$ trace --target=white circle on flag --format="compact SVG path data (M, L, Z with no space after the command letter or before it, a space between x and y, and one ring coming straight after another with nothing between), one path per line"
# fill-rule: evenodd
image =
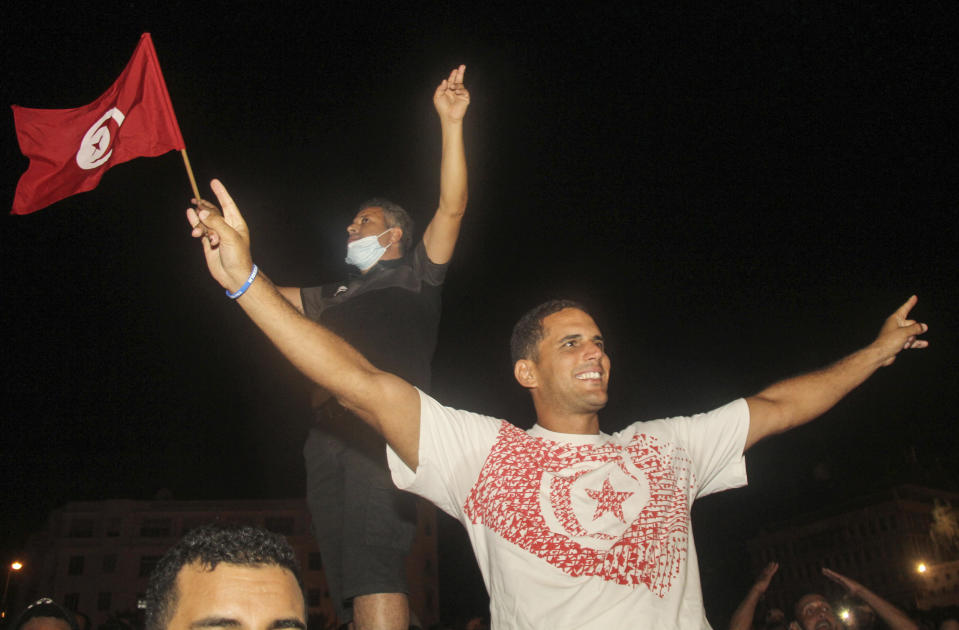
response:
M98 121L91 126L82 139L79 149L76 155L76 162L81 169L88 170L94 169L105 163L112 154L112 136L106 122L111 119L115 120L118 127L123 123L125 116L118 108L114 107L104 113Z

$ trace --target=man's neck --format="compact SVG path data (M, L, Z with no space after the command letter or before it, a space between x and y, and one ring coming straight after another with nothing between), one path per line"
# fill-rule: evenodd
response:
M543 409L538 405L533 405L536 407L537 423L544 428L557 433L595 435L600 433L598 416L598 412L578 413L567 413L554 410Z

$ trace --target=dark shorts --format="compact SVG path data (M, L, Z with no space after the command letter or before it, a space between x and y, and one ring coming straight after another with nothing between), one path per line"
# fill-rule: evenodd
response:
M405 563L416 529L416 509L413 495L396 489L389 474L383 440L371 435L347 436L314 428L309 433L304 449L307 478L307 500L329 590L341 624L352 619L352 597L375 593L408 593Z

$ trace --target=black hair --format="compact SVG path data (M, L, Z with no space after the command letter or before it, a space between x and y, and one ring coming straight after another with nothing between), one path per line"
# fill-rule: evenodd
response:
M46 617L60 619L64 621L70 626L71 630L78 630L78 625L75 616L64 607L58 604L50 598L44 597L32 603L25 609L19 615L11 627L12 630L18 630L24 626L29 620L39 617Z
M510 342L511 360L513 364L522 359L538 360L538 345L545 335L543 320L548 316L567 308L573 308L587 312L584 306L574 300L554 299L539 305L524 314L516 324L513 329Z
M174 615L179 594L177 590L177 577L183 567L193 564L198 564L212 572L220 562L243 566L276 566L288 569L296 578L302 592L299 569L293 549L284 537L261 528L245 525L210 524L191 530L161 558L149 580L146 593L146 630L165 630Z

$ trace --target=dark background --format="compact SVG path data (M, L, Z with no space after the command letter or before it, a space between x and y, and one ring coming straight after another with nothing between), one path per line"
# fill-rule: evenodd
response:
M906 480L946 489L959 489L954 420L959 397L956 336L957 195L955 15L953 2L924 3L921 9L860 3L854 8L785 1L658 9L613 3L597 8L501 3L235 3L117 2L62 9L52 3L7 3L0 12L2 103L51 109L89 104L117 78L143 31L151 32L198 179L222 178L247 216L258 264L280 284L309 285L342 277L345 229L359 201L378 194L402 203L424 227L437 205L440 130L430 103L434 87L457 63L465 63L472 102L465 125L472 197L448 280L433 391L444 402L530 424L533 410L511 376L506 339L519 314L547 297L572 296L591 304L609 341L614 370L604 429L611 432L634 420L701 411L795 373L816 368L870 342L885 317L914 292L921 296L915 315L930 325L928 350L904 354L815 424L763 443L749 453L750 487L701 500L694 511L707 611L719 625L751 582L744 542L766 523ZM114 166L99 187L26 217L0 217L0 327L3 331L0 406L0 551L11 557L50 510L71 499L151 498L163 487L182 499L302 496L304 484L300 451L307 425L305 384L209 277L182 215L191 194L178 154ZM441 600L447 617L485 607L465 538L446 526ZM18 152L11 114L6 110L0 197L9 203L27 161Z

